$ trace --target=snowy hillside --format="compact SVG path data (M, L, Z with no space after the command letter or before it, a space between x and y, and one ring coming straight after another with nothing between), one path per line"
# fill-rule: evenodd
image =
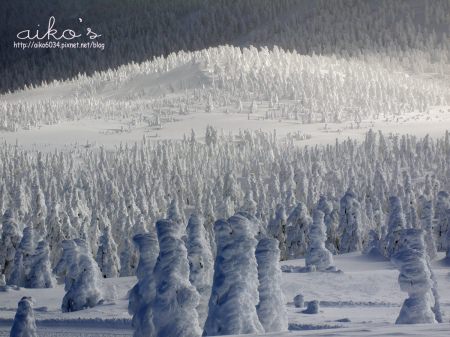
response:
M0 130L15 131L37 128L66 121L81 121L95 119L119 123L120 127L106 127L99 131L121 134L141 128L157 138L161 130L178 121L183 133L189 133L192 124L182 122L194 118L205 124L212 124L217 117L211 113L223 114L225 123L247 118L255 123L272 129L273 121L291 121L302 124L321 123L326 128L328 123L337 123L335 130L347 129L348 124L339 125L343 122L352 123L352 128L360 128L366 122L395 123L403 119L420 122L436 118L447 120L450 88L447 81L443 81L437 76L427 76L421 71L412 73L406 70L401 70L387 57L354 57L349 59L335 56L306 56L276 48L272 50L251 48L245 49L225 46L194 52L182 52L139 64L131 64L117 69L95 74L91 77L81 76L75 80L47 85L2 96L0 100Z
M38 85L43 81L47 82L75 77L80 73L88 74L113 68L132 62L142 62L156 56L165 55L182 50L191 51L227 44L245 47L279 46L284 49L295 50L304 55L331 55L346 56L383 54L410 69L417 69L416 59L425 58L430 63L445 63L450 47L450 32L449 3L445 0L399 0L395 1L385 0L374 1L366 0L349 1L281 0L275 2L268 0L243 0L232 2L225 0L182 0L160 1L130 0L125 3L117 0L76 1L68 0L62 3L46 0L31 3L26 0L0 2L0 19L2 32L0 42L5 47L0 50L0 58L5 66L0 69L0 92L21 88L25 85ZM90 27L102 36L99 41L105 44L105 50L65 49L34 49L24 50L13 48L12 41L18 32L24 29L40 29L42 35L51 14L56 18L56 28L60 31L69 28L79 31Z

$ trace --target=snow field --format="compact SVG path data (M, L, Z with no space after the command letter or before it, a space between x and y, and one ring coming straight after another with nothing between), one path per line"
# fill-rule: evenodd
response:
M307 331L290 331L289 336L317 335L342 336L356 336L360 335L369 336L388 336L400 330L408 336L420 336L419 331L430 331L431 336L438 335L444 331L450 331L450 323L434 325L418 325L417 330L404 326L395 326L394 322L399 313L401 305L407 294L400 290L397 280L399 272L389 263L373 261L357 253L335 256L335 265L345 273L282 273L282 287L287 303L288 318L291 328L296 324ZM62 313L60 309L61 298L65 294L61 284L52 289L30 289L10 290L6 292L0 292L0 333L8 334L17 306L18 300L24 296L32 296L35 300L35 314L39 336L63 336L67 337L84 336L108 336L104 329L110 329L110 335L119 336L131 336L131 318L127 311L128 302L127 293L136 282L135 277L103 279L105 289L115 288L114 294L109 294L116 299L108 299L105 304L77 312ZM439 260L433 264L437 277L443 310L446 315L443 320L448 323L450 308L450 278L448 269L440 264ZM294 296L300 293L303 294L306 302L313 300L320 300L320 313L316 315L301 314L302 308L295 308L292 303ZM304 258L282 262L287 265L304 265ZM339 327L339 329L328 330L329 327ZM276 333L267 336L284 336ZM322 332L311 329L326 329ZM443 257L440 253L438 259ZM346 319L350 322L342 321Z

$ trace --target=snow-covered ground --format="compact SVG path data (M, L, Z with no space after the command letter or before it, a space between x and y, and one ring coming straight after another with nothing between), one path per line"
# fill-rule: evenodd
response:
M255 115L248 118L246 114L230 113L197 113L177 116L175 121L163 125L161 129L140 125L128 127L129 121L125 120L121 121L97 119L84 119L77 121L62 122L55 125L46 125L37 129L23 130L16 132L0 132L0 141L12 144L17 143L27 148L37 148L41 150L50 150L56 147L69 149L81 146L100 146L113 147L118 146L122 143L132 143L141 141L145 137L150 140L182 139L185 135L189 136L193 129L200 140L204 136L205 127L210 125L226 135L231 134L236 135L242 130L260 130L268 132L276 130L278 138L285 138L290 134L298 145L312 145L333 143L337 139L342 140L348 138L362 140L369 129L381 130L386 134L390 133L411 134L418 136L430 135L436 137L441 137L450 126L450 113L446 107L435 107L430 115L414 114L405 115L398 119L392 120L363 121L359 128L349 122L341 123L320 123L304 124L291 120L270 120L258 119Z
M450 334L450 323L430 325L395 325L394 323L399 313L401 304L408 294L401 292L397 282L398 272L390 262L370 259L357 253L335 256L336 267L344 273L283 273L283 287L287 303L288 314L291 332L284 334L268 334L268 336L395 336L444 336ZM20 298L24 296L32 296L35 300L35 314L40 337L56 336L131 336L130 317L127 311L127 293L137 280L133 277L105 279L106 302L102 305L89 309L70 313L61 313L60 306L64 292L62 284L53 289L11 289L0 293L0 336L7 336ZM438 261L433 264L437 276L445 322L449 322L450 308L450 276L448 267ZM320 300L320 314L314 315L302 313L303 308L295 308L291 300L298 294L303 294L305 301ZM304 259L283 262L284 265L304 265Z

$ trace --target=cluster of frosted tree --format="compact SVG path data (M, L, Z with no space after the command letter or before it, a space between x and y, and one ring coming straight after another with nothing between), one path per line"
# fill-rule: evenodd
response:
M360 250L373 249L386 256L390 256L397 251L399 232L402 228L424 228L427 233L425 237L430 254L448 249L450 202L449 193L450 134L437 139L408 136L388 136L370 131L361 143L350 140L320 147L299 147L293 143L277 140L275 134L242 132L237 139L222 135L209 126L203 139L197 141L195 133L181 141L142 142L112 150L90 148L44 153L4 144L0 151L0 210L4 215L1 229L0 266L7 282L15 269L23 282L31 271L30 252L35 256L41 239L48 243L50 266L55 267L63 254L62 240L83 239L91 256L96 260L103 277L135 275L138 264L137 251L132 243L134 235L148 231L157 220L169 216L174 222L187 224L189 215L195 211L206 229L206 240L214 253L216 249L213 227L214 220L228 218L237 211L245 211L258 219L270 235L280 241L281 258L285 259L311 254L311 264L320 269L333 266L328 251L334 254ZM46 257L47 246L41 244L39 256ZM195 233L198 222L194 217L189 228ZM201 263L193 259L192 264Z
M105 43L107 51L66 49L61 54L58 49L24 50L11 47L0 50L0 59L4 60L4 66L0 71L0 91L21 87L25 84L69 78L81 73L92 73L135 61L142 62L151 57L163 55L180 50L198 50L215 45L237 43L241 45L271 46L275 45L307 55L316 54L334 54L344 57L370 57L381 54L388 55L393 61L414 71L421 68L430 73L437 73L440 66L446 63L449 47L449 3L445 0L392 1L382 0L375 3L369 0L349 1L282 0L274 2L269 0L243 0L231 3L225 0L162 1L152 2L137 0L130 4L107 7L86 6L96 21L89 23L94 31L102 34L100 41ZM0 39L0 44L5 45L9 43L7 36L14 36L31 22L44 26L51 14L57 18L56 28L74 26L73 18L66 14L78 11L78 1L68 0L65 6L50 6L48 0L30 4L27 0L19 0L13 4L3 3L2 12L12 14L4 18L7 27ZM124 24L124 18L133 17L133 24ZM164 31L164 39L159 38ZM23 11L24 5L29 10Z
M14 131L20 128L29 128L44 124L53 124L63 120L74 120L85 118L131 119L130 123L146 122L155 127L154 121L145 120L141 111L151 112L155 119L163 119L174 114L185 114L197 111L216 112L237 111L244 113L261 115L268 119L295 119L306 123L352 121L358 123L364 118L396 118L406 112L427 112L430 106L445 104L449 88L445 81L431 81L423 77L422 73L399 72L395 64L391 63L389 57L366 59L362 57L348 59L324 55L304 55L275 47L271 50L265 47L260 49L254 47L244 48L223 46L192 52L179 52L138 64L133 63L88 77L84 75L64 83L57 82L46 85L50 88L61 86L73 86L76 98L38 100L32 101L4 102L0 104L0 129ZM162 79L158 91L152 86L135 89L137 76L147 76L149 82ZM106 89L110 95L112 89L120 93L115 99L106 101L97 97ZM167 74L181 68L182 77L167 84ZM183 75L188 68L194 75ZM176 74L170 74L170 78L177 78Z
M126 118L130 119L130 123L145 122L143 115L136 112L151 108L149 104L141 102L137 103L132 101L101 101L97 99L89 98L69 98L65 100L51 99L38 100L37 102L18 101L10 102L0 102L0 130L13 131L17 131L20 129L29 129L46 125L56 124L61 121L70 120L78 120L84 118L100 118L118 120Z
M133 316L134 337L162 337L166 336L187 337L209 336L287 331L287 318L284 299L281 289L281 272L279 263L280 253L277 240L265 236L257 219L247 212L239 212L229 218L216 221L214 225L214 239L217 246L214 263L211 247L207 240L208 234L204 219L194 212L187 223L182 221L175 207L171 207L166 219L156 221L157 241L154 234L154 229L147 233L135 235L134 240L139 249L140 255L138 271L138 282L130 292L129 311Z

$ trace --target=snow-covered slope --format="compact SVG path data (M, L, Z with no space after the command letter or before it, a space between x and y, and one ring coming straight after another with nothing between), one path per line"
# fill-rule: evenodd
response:
M386 56L343 57L315 55L309 56L283 50L276 47L272 50L222 46L194 52L182 52L138 64L130 64L87 77L83 75L70 81L53 83L0 96L0 130L14 131L39 127L64 121L76 121L88 119L102 119L119 121L131 127L146 126L160 128L183 116L190 116L202 112L226 114L237 113L250 119L269 121L288 120L306 124L315 122L326 123L352 122L359 126L363 120L396 120L408 114L421 114L421 119L432 118L434 109L447 110L450 84L444 79L448 69L445 63L428 65L427 60L419 55L415 61L420 67L413 71L401 67Z

